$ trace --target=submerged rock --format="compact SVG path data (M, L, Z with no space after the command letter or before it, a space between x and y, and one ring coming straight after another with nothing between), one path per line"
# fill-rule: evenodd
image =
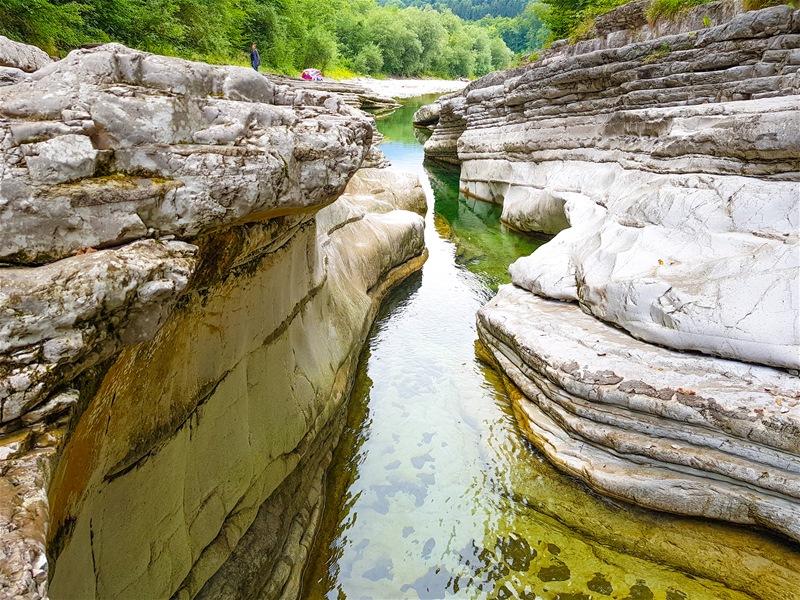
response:
M571 46L556 44L536 62L475 81L460 96L441 100L441 121L424 148L430 157L462 163L460 186L468 195L503 204L503 220L515 228L558 235L533 253L510 266L512 283L479 312L479 333L497 362L528 398L524 403L532 441L556 464L605 493L656 509L766 526L800 540L800 472L798 434L800 430L800 184L800 83L797 60L800 13L787 5L736 15L729 8L714 9L715 26L689 32L694 16L659 37L658 28L640 32L626 30L642 9L637 3L598 20L596 38Z
M305 547L313 533L322 498L301 492L319 487L357 357L380 301L390 287L424 263L424 194L415 176L361 166L381 161L372 145L374 122L336 95L282 86L244 68L220 67L157 56L112 44L75 52L0 90L0 449L2 459L0 558L4 596L107 598L195 596L232 553L262 508L292 524L273 529L263 569L271 573L274 595L297 592Z

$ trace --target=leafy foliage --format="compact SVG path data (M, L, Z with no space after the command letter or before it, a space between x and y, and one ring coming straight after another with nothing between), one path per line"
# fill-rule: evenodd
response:
M118 41L129 46L158 53L214 62L231 62L246 64L250 42L258 43L264 69L295 74L306 67L346 70L369 74L463 76L474 77L506 66L513 57L498 28L465 21L449 10L438 12L429 7L380 6L375 0L0 0L0 34L42 47L51 54L62 54L86 42Z
M442 13L448 9L456 15L466 20L479 20L485 17L505 17L512 18L522 13L528 4L529 0L377 0L382 5L392 5L400 7L416 7L421 8L430 7Z
M486 17L479 22L488 28L490 32L494 32L500 36L508 47L515 53L531 52L540 49L547 42L550 35L550 31L541 16L542 6L537 0L529 3L522 13L513 18L503 17Z

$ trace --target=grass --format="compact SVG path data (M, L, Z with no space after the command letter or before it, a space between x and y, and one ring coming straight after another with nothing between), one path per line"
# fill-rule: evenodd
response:
M749 11L756 10L773 6L779 6L777 5L787 4L792 7L794 7L793 3L782 0L744 0L743 3L744 8Z
M338 67L332 67L323 72L324 76L334 79L338 81L352 79L359 76L359 75L345 67L336 66Z
M663 57L668 55L670 53L670 49L669 45L665 43L660 46L657 50L643 60L644 63L649 63Z
M647 12L647 17L651 24L662 18L671 18L681 11L713 1L714 0L654 0Z

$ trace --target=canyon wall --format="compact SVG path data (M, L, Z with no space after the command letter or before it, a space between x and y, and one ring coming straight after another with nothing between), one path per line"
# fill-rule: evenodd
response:
M335 94L281 85L245 68L213 66L147 54L113 44L75 52L0 89L0 459L0 568L2 597L105 598L194 597L229 558L260 512L274 515L264 571L273 573L266 597L296 594L305 552L320 509L322 472L335 442L357 357L381 298L392 285L424 263L424 193L415 176L373 167L385 162L373 145L374 121Z
M518 259L510 268L512 282L478 313L479 336L494 360L523 395L524 426L532 442L561 469L586 481L601 493L664 511L759 525L800 541L800 12L786 5L745 13L721 2L698 7L672 25L636 30L631 25L630 5L595 27L597 38L545 51L539 60L471 83L463 93L439 100L439 123L425 147L427 156L461 164L461 189L470 196L503 204L503 220L513 228L556 235L530 256Z

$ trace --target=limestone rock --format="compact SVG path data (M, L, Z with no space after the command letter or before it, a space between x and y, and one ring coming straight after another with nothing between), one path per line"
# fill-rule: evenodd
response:
M248 69L214 66L147 54L112 44L78 51L27 76L0 90L0 349L0 459L2 595L45 598L50 578L57 597L168 597L182 589L194 595L223 562L271 494L313 448L344 400L360 348L384 291L424 262L423 219L405 208L424 212L424 195L417 179L404 174L363 170L340 205L328 209L363 163L380 164L385 158L371 146L375 122L335 94L278 85Z
M424 222L420 214L394 209L350 219L337 208L338 200L317 214L324 227L317 227L313 216L297 214L231 228L198 240L200 255L193 286L185 293L181 309L173 312L152 341L126 348L104 378L96 397L81 419L61 459L52 490L50 541L59 540L51 590L54 597L140 598L146 596L196 595L226 560L255 519L260 508L307 457L320 452L326 428L345 402L357 356L385 290L422 263ZM297 514L297 526L281 529L261 564L277 581L298 580L302 559L281 553L283 547L301 552L313 520ZM302 498L281 500L287 518L306 509ZM391 194L380 200L364 200L366 208L388 204ZM348 202L356 208L365 195L352 195ZM117 510L120 501L133 508L123 515ZM166 549L153 557L147 549L152 545ZM362 180L375 182L376 174L367 172ZM90 447L88 465L80 456ZM404 181L391 175L386 181Z
M37 268L8 268L0 271L0 424L5 424L24 415L45 400L55 387L71 379L81 371L113 355L125 345L151 339L185 287L195 265L195 247L179 241L142 240L116 250L106 250L75 257Z
M705 4L672 25L642 23L643 3L631 3L597 20L593 39L556 43L535 62L471 82L460 96L441 100L441 119L425 148L428 156L462 163L460 187L473 196L503 205L502 220L517 229L555 234L555 238L510 266L512 281L479 314L480 336L498 364L530 400L523 407L532 440L553 462L604 493L661 510L761 525L798 539L798 379L800 364L800 84L798 73L800 12L787 5L744 13L730 3ZM713 17L710 27L696 27L707 7Z
M550 59L471 83L462 97L442 103L442 120L425 148L434 159L451 150L457 134L457 155L462 164L461 186L474 196L503 203L503 220L519 229L555 234L557 238L511 268L514 283L548 297L573 300L599 318L621 326L638 338L671 347L795 369L800 368L800 238L800 184L799 180L800 100L792 54L797 43L797 12L785 6L735 16L731 22L697 32L610 49ZM454 131L456 118L462 119L461 132ZM742 68L746 55L757 61ZM669 50L658 54L659 42Z
M390 112L400 106L393 98L374 93L364 86L357 83L328 80L321 81L305 80L301 78L270 74L263 75L272 82L290 89L311 90L320 93L327 93L331 97L343 99L348 105L364 110L368 110L375 113Z
M426 105L416 111L413 117L413 124L416 126L426 126L435 125L439 120L441 112L441 105L435 102L434 104Z
M372 122L332 95L284 90L253 71L234 67L221 67L156 56L113 44L77 51L17 84L0 89L0 177L1 213L0 260L15 264L41 264L74 254L80 247L113 245L143 237L173 235L187 239L214 228L293 211L312 211L333 201L362 162L370 146ZM25 219L11 218L24 210Z
M583 313L574 305L543 299L509 284L479 312L479 335L503 369L531 402L524 403L536 445L556 464L587 481L603 493L661 510L768 526L800 541L800 383L797 378L776 369L681 353L639 342Z
M25 72L20 69L13 67L0 67L0 86L11 85L20 81L26 77Z
M9 39L4 36L0 36L0 67L11 67L19 69L25 72L33 72L53 62L48 55L38 47L17 42Z
M355 222L370 213L381 214L396 210L410 211L424 217L427 208L425 194L417 177L413 174L391 169L361 168L353 177L348 184L343 195L334 203L317 213L317 224L321 231L330 232L349 223Z

